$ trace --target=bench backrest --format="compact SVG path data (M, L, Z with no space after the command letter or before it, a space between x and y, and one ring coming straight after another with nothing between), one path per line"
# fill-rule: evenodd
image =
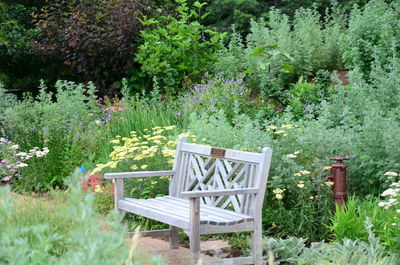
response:
M185 137L180 137L178 142L174 167L176 173L171 182L170 187L170 196L179 197L180 192L199 190L205 191L210 190L238 189L243 188L256 188L260 191L256 194L247 194L230 196L210 197L202 198L201 202L205 204L235 211L235 212L253 216L261 213L272 154L271 148L264 148L262 153L257 153L217 148L209 146L187 143Z

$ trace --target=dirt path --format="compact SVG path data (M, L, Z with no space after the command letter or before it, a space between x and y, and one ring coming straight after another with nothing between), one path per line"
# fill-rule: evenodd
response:
M189 249L184 247L180 247L177 249L169 249L169 242L160 239L145 237L140 239L140 241L138 249L143 252L144 255L158 256L162 257L166 265L185 265L189 264ZM220 240L211 240L207 241L201 242L201 246L202 256L203 259L210 259L213 257L203 253L213 253L217 256L221 253L222 249L229 247L229 245L227 242Z

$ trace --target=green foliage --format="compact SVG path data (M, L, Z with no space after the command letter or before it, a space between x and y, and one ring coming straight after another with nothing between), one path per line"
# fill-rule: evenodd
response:
M0 235L2 246L0 253L0 262L6 264L87 264L91 263L100 264L144 264L138 261L138 253L127 251L125 238L126 228L120 224L114 215L100 219L93 211L93 197L90 193L86 195L81 192L81 177L77 168L72 178L68 181L69 189L66 200L62 194L56 194L56 199L52 200L44 199L38 199L32 203L33 198L23 198L14 202L14 196L10 196L10 190L8 186L0 188ZM133 242L133 247L138 243ZM156 260L151 264L156 264Z
M179 130L186 128L189 121L188 113L180 110L179 104L175 104L171 101L163 100L154 93L152 98L135 96L130 98L124 98L122 106L125 110L115 115L117 116L107 123L104 138L100 139L101 143L99 147L103 162L107 160L112 150L109 141L118 136L126 137L130 137L133 130L140 135L145 135L147 130L149 130L157 126L167 126L176 125Z
M343 58L348 69L358 69L364 74L364 78L369 79L369 74L377 60L384 65L390 63L390 58L399 56L400 24L400 19L398 11L398 1L393 1L392 5L382 0L371 1L362 8L355 6L351 13L348 29L342 41L343 53Z
M148 12L148 0L134 0L122 1L118 0L108 1L101 0L89 1L67 1L59 0L50 2L42 13L35 15L35 20L40 31L40 39L36 47L36 51L61 60L86 81L94 81L103 92L107 92L112 83L128 74L128 70L132 67L135 50L135 41L141 28L139 20L143 12Z
M346 205L346 207L341 209L337 207L334 217L332 219L332 223L329 227L338 241L341 242L346 238L354 240L359 239L364 241L368 241L368 233L363 228L364 221L367 217L371 219L371 222L375 228L377 236L379 236L381 240L381 244L386 247L391 251L395 253L399 251L400 245L398 241L400 237L400 234L398 221L399 213L394 209L386 209L382 207L378 200L369 200L363 201L351 198Z
M307 240L302 238L290 237L286 239L277 239L270 237L263 239L263 249L266 253L264 254L268 256L272 253L274 258L274 264L285 264L289 263L297 256L301 254L304 249Z
M372 228L373 226L368 218L365 222L365 228L368 234L368 242L364 242L359 240L355 240L345 239L342 244L336 243L325 245L322 241L312 248L306 248L304 239L289 238L284 240L277 240L268 238L264 240L264 247L265 251L272 250L272 253L268 252L269 260L275 260L277 264L303 264L322 265L335 264L339 265L346 264L353 264L357 265L372 264L393 265L397 263L399 257L397 254L387 255L384 247L380 246L380 239L374 235Z
M204 83L194 85L190 90L181 97L182 103L182 108L188 112L204 113L202 112L213 113L217 112L221 109L228 114L228 118L232 118L234 113L240 110L244 111L249 105L250 92L244 83L242 77L235 79L227 79L222 76L222 74L219 74L214 77L210 77L206 74L206 79Z
M220 32L227 32L232 30L232 25L236 25L235 26L236 31L242 35L244 35L248 33L250 26L250 20L255 19L261 16L269 7L265 1L253 0L249 0L245 1L241 0L218 0L214 1L211 1L207 7L207 11L211 14L204 20L209 27L217 29Z
M98 118L96 111L98 110L94 87L92 83L86 87L72 82L60 81L55 84L57 91L54 103L52 99L53 95L46 91L46 87L42 84L40 93L36 98L26 95L24 99L6 110L4 121L4 130L9 139L21 146L21 150L29 150L34 147L47 147L51 152L44 158L30 160L29 167L24 168L21 173L27 176L12 186L17 189L29 191L43 191L50 187L63 186L63 178L68 175L71 170L88 160L94 160L97 155L97 140L102 132L101 125L94 122Z
M32 91L38 86L40 78L51 79L51 76L56 72L57 64L41 55L32 54L33 42L34 38L38 35L38 31L34 27L30 13L37 10L37 6L24 6L19 3L4 3L4 0L0 4L0 81L4 84L7 89L12 89L26 91ZM51 68L51 75L48 74Z
M6 111L8 108L12 108L17 101L15 95L6 93L6 92L2 83L0 81L0 113L6 113ZM0 117L0 128L1 128L5 118L2 114ZM0 133L1 134L2 134L1 130Z
M272 10L269 14L267 23L262 20L258 22L252 21L250 31L246 39L246 45L242 45L242 40L238 33L234 34L228 46L219 53L218 60L213 67L217 73L222 71L229 76L235 76L239 73L244 71L250 74L246 78L246 82L252 88L262 92L265 97L274 99L283 103L287 101L287 91L290 83L302 76L306 77L313 76L321 69L330 70L340 69L342 64L340 58L339 41L343 33L344 20L339 8L334 6L324 21L315 9L297 9L294 20L290 22L289 17L276 10Z
M192 9L188 7L186 0L178 0L179 6L176 10L178 14L177 17L161 15L155 18L146 19L142 24L148 28L141 31L140 35L144 42L140 46L135 58L142 66L142 70L150 76L156 76L162 88L168 93L174 93L180 89L184 80L195 82L199 81L202 74L208 70L212 62L216 60L215 52L221 49L221 40L224 35L205 28L200 22L207 14L201 14L201 9L206 3L195 2Z
M304 82L303 83L301 78L298 83L294 84L290 91L291 96L290 100L288 104L291 108L290 110L296 118L302 118L306 113L315 114L321 101L329 98L331 93L334 91L333 88L328 87L330 84L330 77L325 75L330 74L324 71L318 71L316 77L314 78L312 83Z

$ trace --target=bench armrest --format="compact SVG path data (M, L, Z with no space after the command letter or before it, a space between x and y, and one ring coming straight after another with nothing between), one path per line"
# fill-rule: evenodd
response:
M165 176L172 176L176 173L174 172L176 171L170 170L166 171L146 171L130 172L112 173L108 173L104 175L104 178L109 179L119 179L138 178L146 177Z
M255 194L259 192L259 189L253 188L243 188L239 189L233 189L217 190L197 191L188 191L182 192L180 193L180 197L185 198L194 198L207 197L224 196L228 195L249 194Z

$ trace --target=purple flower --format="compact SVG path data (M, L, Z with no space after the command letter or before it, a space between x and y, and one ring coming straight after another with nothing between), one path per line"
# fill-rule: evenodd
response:
M197 115L198 118L201 118L203 116L201 115Z
M7 176L2 179L4 181L9 181L11 178L11 176Z

